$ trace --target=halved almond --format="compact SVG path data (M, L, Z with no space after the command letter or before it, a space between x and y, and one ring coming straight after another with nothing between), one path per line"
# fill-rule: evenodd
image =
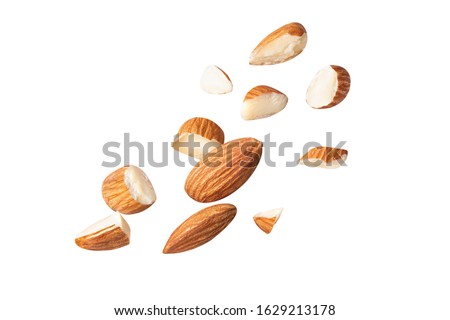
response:
M311 108L323 109L332 107L340 103L347 95L350 89L351 79L350 81L350 76L346 69L336 65L332 65L324 68L317 73L308 87L306 95L306 101Z
M345 160L347 159L348 151L344 149L325 147L320 146L312 148L299 160L299 164L302 164L311 167L317 167L333 169L338 168L343 165L345 165Z
M244 99L243 106L241 110L241 115L244 120L252 120L264 118L271 116L283 110L288 102L288 97L281 92L271 87L263 85L261 85L253 88L247 93Z
M263 231L268 234L272 231L274 225L275 225L279 218L283 210L283 208L277 208L279 209L275 209L267 211L266 211L256 214L253 218L257 226Z
M230 92L233 90L233 86L231 80L227 74L223 70L218 67L214 65L209 65L204 71L202 75L200 83L201 87L205 92L215 94L225 94Z
M156 195L153 187L150 181L144 172L139 168L135 166L125 166L113 172L105 178L102 187L102 194L105 201L112 210L125 214L131 214L140 212L151 206L156 200Z
M196 117L185 122L180 128L174 142L172 144L173 148L178 151L200 160L204 154L214 151L219 146L224 143L224 132L216 123L211 120L204 118Z
M305 28L299 23L294 22L283 26L265 37L256 47L250 55L249 62L252 65L271 65L281 63L289 60L300 54L304 49L307 43L307 34Z
M130 242L130 228L128 224L119 213L115 213L99 221L82 231L75 240L75 242L79 247L90 250L110 250L119 248L128 245Z

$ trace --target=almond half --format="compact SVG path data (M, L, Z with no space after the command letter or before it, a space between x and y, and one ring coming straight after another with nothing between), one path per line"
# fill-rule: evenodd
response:
M283 210L283 208L277 208L279 209L275 209L267 211L262 212L257 214L253 217L254 221L259 228L263 231L268 234L272 231L274 225L275 225L279 218Z
M222 145L214 152L206 154L203 158L191 171L186 180L185 187L186 193L193 199L199 202L212 202L224 198L233 193L237 190L248 180L255 170L260 160L262 153L262 143L256 139L252 138L243 138L234 140Z
M306 29L300 23L294 22L283 26L265 37L256 47L250 55L249 62L252 65L271 65L281 63L289 60L300 54L304 49L307 43L307 36Z
M268 86L261 85L253 88L247 93L244 99L243 106L241 110L241 115L244 120L252 120L264 118L271 116L283 110L288 102L288 97L281 92L273 88Z
M107 205L113 210L125 214L131 214L140 212L148 208L156 201L156 195L153 187L150 181L144 172L139 168L135 166L125 166L113 172L105 178L102 187L102 195Z
M224 143L224 131L214 122L205 118L196 117L188 120L181 126L176 137L172 145L174 149L197 159L201 159L203 155L211 151L216 150L217 147Z
M348 151L343 149L334 148L328 147L321 147L315 147L311 149L299 160L299 164L302 164L311 167L317 167L333 169L339 168L341 166L345 165L345 160L347 159Z
M225 94L230 92L233 90L233 86L231 80L227 74L223 70L218 67L214 65L209 65L204 71L201 78L200 83L202 90L208 93L215 94Z
M115 213L99 221L87 228L79 234L75 240L75 242L79 247L90 250L110 250L119 248L128 245L130 242L130 229L128 224L119 213Z
M351 79L350 81L350 76L346 69L336 65L332 65L324 68L317 73L308 87L306 95L306 101L311 108L322 109L330 108L340 103L347 95L350 89Z
M198 247L210 241L226 228L234 218L237 212L236 206L229 204L218 204L201 210L191 216L180 225L172 234L168 240L163 250L163 253L178 253L190 250Z

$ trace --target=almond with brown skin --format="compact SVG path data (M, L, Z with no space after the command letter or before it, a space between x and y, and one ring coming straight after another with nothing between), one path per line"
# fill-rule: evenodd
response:
M249 62L252 65L271 65L281 63L289 60L300 54L305 48L307 41L307 34L305 28L300 23L294 22L283 26L265 37L257 46L250 55Z
M128 224L119 213L115 213L99 221L89 227L80 233L75 240L75 242L79 247L90 250L110 250L119 248L128 245L130 242L130 228Z
M320 146L312 148L299 160L299 164L302 164L311 167L317 167L334 169L346 164L345 163L346 158L347 160L348 151L344 149L325 147Z
M343 67L332 65L324 68L317 73L307 89L306 101L310 107L317 109L324 109L333 107L342 102L349 92L351 82L349 73Z
M113 172L105 178L102 187L102 194L105 201L112 210L125 214L132 214L140 212L151 206L156 200L156 195L153 187L150 181L144 172L140 168L133 166L125 166Z
M229 142L221 146L214 152L208 153L191 171L187 178L185 185L185 190L190 197L199 202L213 202L224 198L236 191L248 180L255 170L260 160L262 153L262 142L253 138L241 138Z
M168 240L163 250L163 253L178 253L190 250L198 247L210 241L226 228L234 218L237 212L236 206L229 204L218 204L205 208L194 214L182 223L172 234Z
M266 233L269 234L278 220L283 210L283 208L277 208L279 209L275 209L267 211L262 212L257 214L253 217L254 221L259 228Z
M174 149L180 152L196 158L197 159L201 159L206 152L214 150L220 145L224 143L224 132L216 123L208 119L199 117L195 117L186 121L180 128L176 137L172 145Z
M241 110L241 115L244 120L254 120L268 117L273 115L283 110L288 102L288 97L281 92L271 87L263 85L261 85L253 88L247 93L244 99L243 106Z

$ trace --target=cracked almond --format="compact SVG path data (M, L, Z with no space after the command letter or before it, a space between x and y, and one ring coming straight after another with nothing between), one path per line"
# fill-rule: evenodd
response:
M281 92L271 87L263 85L261 85L253 88L246 94L241 111L241 115L244 120L254 120L269 117L283 110L287 104L288 100L287 96Z
M317 73L311 82L307 90L306 97L306 101L311 108L320 109L324 109L333 107L343 101L348 94L351 82L349 73L343 67L332 65L324 68Z
M348 155L348 150L336 148L326 147L321 146L312 148L299 160L299 164L302 164L311 167L317 167L333 169L337 168L344 165Z
M249 62L252 65L271 65L285 62L299 55L304 49L307 43L307 36L306 29L300 23L294 22L283 26L266 36L256 47L250 55Z
M279 209L275 209L267 211L262 212L257 214L253 217L254 221L259 228L264 232L268 234L271 232L274 226L278 220L283 210L283 208L277 208Z
M216 123L208 119L199 117L195 117L186 121L180 128L174 142L173 141L172 146L175 150L200 160L203 156L205 154L216 149L220 145L224 143L224 132Z
M225 94L230 92L234 89L230 78L227 73L220 68L214 65L209 65L204 71L201 78L200 83L202 90L208 93L215 94Z
M107 205L113 210L125 214L134 214L145 210L153 204L156 200L156 195L153 187L150 181L144 172L139 168L135 166L125 166L113 172L105 178L102 187L102 195Z
M119 213L115 213L95 223L80 233L75 240L75 243L81 248L89 250L110 250L119 248L128 245L130 242L130 228L128 224Z

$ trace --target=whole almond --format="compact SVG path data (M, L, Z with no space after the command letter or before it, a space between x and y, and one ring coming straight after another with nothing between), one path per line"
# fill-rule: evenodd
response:
M217 204L203 209L191 216L180 225L172 234L168 240L163 250L163 253L178 253L190 250L198 247L210 241L226 228L234 218L237 212L236 206L229 204Z
M185 190L190 197L199 202L211 202L219 200L228 196L240 188L251 176L259 163L262 153L262 142L253 138L242 138L234 140L222 145L214 152L208 153L191 171L187 178L185 185Z

